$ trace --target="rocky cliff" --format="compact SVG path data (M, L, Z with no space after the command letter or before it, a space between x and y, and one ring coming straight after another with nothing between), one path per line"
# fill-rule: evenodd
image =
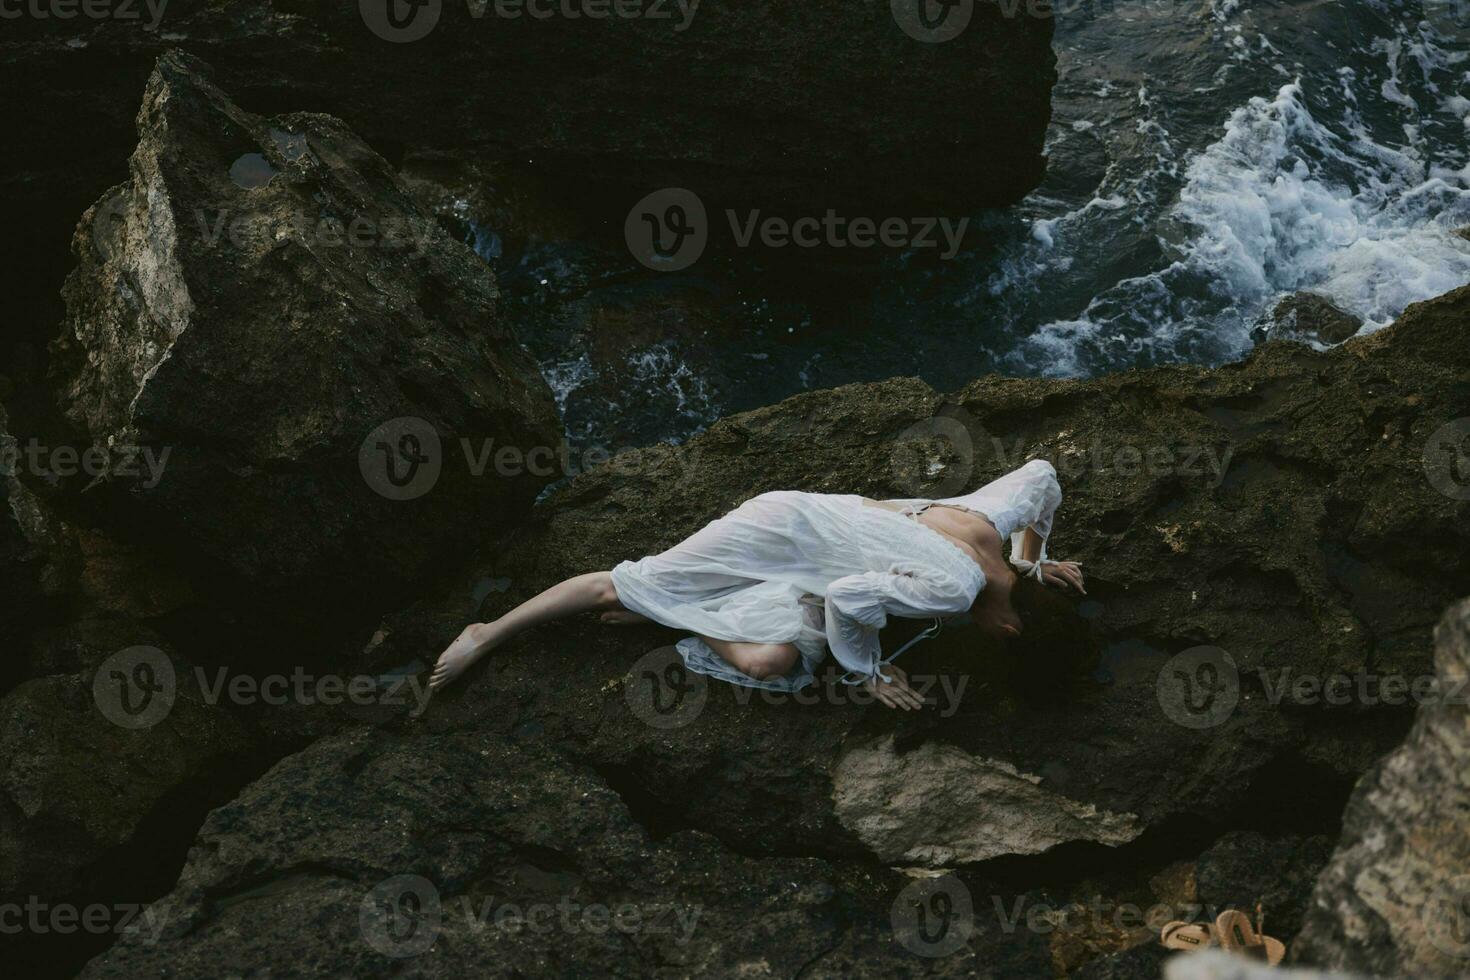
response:
M909 378L814 392L722 421L686 444L627 452L529 502L554 473L527 471L526 441L545 438L546 408L496 318L493 282L466 249L428 229L417 265L389 247L318 238L324 228L413 229L422 215L391 167L331 116L245 113L191 57L167 56L149 81L131 178L84 217L52 381L84 444L180 446L192 461L153 482L119 471L87 490L24 464L4 489L13 520L0 525L0 562L47 610L38 617L8 608L7 688L0 702L0 901L150 906L121 934L28 934L21 967L94 976L216 976L223 961L277 974L434 975L491 974L1157 976L1156 921L1263 903L1271 933L1293 938L1355 781L1404 737L1433 678L1429 633L1447 605L1470 592L1464 419L1470 416L1470 287L1409 309L1392 328L1327 351L1280 341L1221 369L1159 368L1083 382L986 378L947 394ZM1030 625L1022 648L990 643L959 619L906 655L904 666L935 702L925 713L896 715L829 681L796 698L769 697L687 676L674 664L671 631L576 621L528 633L432 701L421 687L424 668L469 618L489 618L563 577L662 549L755 493L778 488L897 497L957 495L1038 456L1056 464L1065 493L1051 552L1086 563L1089 595ZM1387 963L1408 947L1391 927L1407 913L1335 871L1323 878L1301 950L1330 961L1339 942L1367 944L1357 962ZM371 460L380 440L406 465L411 431L365 432L387 413L435 418L449 434L506 438L521 455L465 474L450 438L441 479L409 501ZM1392 760L1353 806L1337 868L1366 867L1380 814L1421 813L1450 842L1454 793L1431 805L1396 786ZM1406 750L1451 788L1456 715L1428 713ZM291 630L251 628L271 585L304 621ZM1415 841L1389 849L1390 881L1429 882ZM309 600L335 573L363 587L353 608ZM245 233L208 245L197 211L243 217ZM896 622L883 639L890 650L924 624Z
M885 975L915 969L1017 976L1083 969L1091 976L1148 976L1159 967L1147 928L1084 920L1069 931L1059 904L1093 899L1172 913L1266 903L1268 930L1290 937L1324 853L1322 833L1333 834L1350 782L1404 734L1437 612L1466 584L1463 476L1444 427L1470 410L1464 333L1470 289L1412 308L1391 330L1328 352L1276 343L1223 370L1159 369L1082 383L986 379L948 396L906 380L815 393L723 422L686 446L645 449L571 482L440 596L386 617L351 670L376 671L432 653L473 611L487 617L556 579L660 548L752 493L779 486L897 496L966 490L1032 454L1055 460L1066 492L1053 550L1087 564L1092 649L1035 651L1046 663L1022 664L957 623L910 655L909 674L930 680L937 706L920 716L896 716L829 685L798 701L752 695L671 672L670 632L575 622L527 635L428 706L410 696L396 719L372 729L351 726L288 759L205 823L178 885L160 904L161 938L125 937L86 974L123 977L173 964L189 975L247 947L251 961L444 975L470 968L682 972ZM657 907L670 925L701 916L687 940L583 928L582 910ZM575 904L575 923L539 930L523 924L528 910ZM965 934L954 946L930 918L942 909ZM1405 680L1397 697L1381 686L1387 676Z
M1378 764L1359 783L1344 815L1342 839L1316 888L1306 925L1293 950L1299 958L1339 969L1371 974L1425 977L1465 976L1470 968L1470 784L1470 604L1460 603L1449 611L1437 630L1435 689L1421 708L1406 742Z

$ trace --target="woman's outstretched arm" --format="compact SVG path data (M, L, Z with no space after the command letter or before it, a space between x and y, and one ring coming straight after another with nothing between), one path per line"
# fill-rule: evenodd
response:
M1072 588L1085 595L1086 591L1080 563L1047 559L1043 562L1041 570L1042 580L1048 584ZM1043 539L1033 528L1027 527L1024 532L1018 557L1029 563L1037 563L1043 553Z
M531 627L576 614L593 611L612 612L622 609L610 573L605 571L580 575L563 581L521 604L492 622L469 625L440 656L431 675L430 687L435 690L453 681L485 654Z

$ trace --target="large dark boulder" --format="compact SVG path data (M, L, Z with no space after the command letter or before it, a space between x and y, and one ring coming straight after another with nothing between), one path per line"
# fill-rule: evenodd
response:
M902 926L913 919L902 900L908 880L893 871L796 856L764 860L733 854L708 834L691 829L667 836L651 834L599 775L532 740L489 734L407 735L354 729L287 759L206 821L176 888L149 909L160 928L128 936L82 971L81 977L214 976L224 962L274 974L374 977L533 976L798 976L816 968L815 976L974 976L977 970L1008 966L1010 975L1042 975L1049 967L1042 942L1018 943L993 925L966 923L972 945L949 949Z
M144 94L129 182L111 190L83 217L73 243L78 265L64 289L68 310L52 368L60 407L90 445L112 449L106 474L82 471L63 502L173 558L205 593L311 602L316 609L360 608L460 550L518 520L554 473L552 467L503 466L489 453L556 445L560 432L550 391L499 315L495 280L478 259L415 206L388 164L333 117L300 113L267 119L241 110L211 81L206 65L175 52L160 59Z
M489 618L561 578L661 550L755 493L779 487L890 496L959 494L1038 454L1056 462L1065 493L1052 553L1085 562L1090 592L1079 611L1093 623L1101 654L1090 662L1085 649L1038 650L1027 664L958 623L909 654L908 669L945 680L961 697L922 717L858 709L844 686L816 688L808 704L774 703L718 683L672 731L655 728L629 708L623 691L660 677L659 652L678 636L658 628L605 628L592 619L544 628L517 640L431 706L427 725L537 732L611 768L651 810L755 850L842 853L859 844L886 860L937 865L1046 850L1068 842L1120 846L1181 819L1229 830L1274 813L1314 833L1331 827L1353 780L1403 736L1412 708L1354 694L1359 674L1422 675L1429 630L1445 606L1470 586L1465 501L1444 464L1444 427L1470 413L1464 326L1470 314L1470 289L1410 309L1393 328L1328 352L1275 343L1224 369L1164 368L1082 382L988 378L946 397L911 379L813 393L720 422L684 446L640 449L570 483L445 599L388 618L380 656L399 663L439 648L472 616ZM1347 679L1349 697L1325 696L1320 685L1336 674ZM897 622L884 640L890 649L922 624Z
M1342 839L1317 884L1306 925L1291 951L1297 959L1329 968L1388 976L1441 977L1466 975L1470 965L1470 741L1470 601L1452 607L1437 630L1435 649L1436 696L1423 705L1406 742L1361 779L1344 816Z

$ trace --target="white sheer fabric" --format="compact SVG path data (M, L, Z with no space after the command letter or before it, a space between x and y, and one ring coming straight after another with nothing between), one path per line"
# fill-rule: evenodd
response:
M1030 526L1046 541L1061 494L1052 465L1038 459L968 495L944 500L905 500L910 515L865 505L859 496L779 491L758 495L661 554L618 565L611 574L622 605L663 625L722 640L795 644L801 653L797 665L784 677L758 681L735 669L695 636L681 641L677 647L688 668L738 685L794 691L811 684L827 649L857 682L880 673L884 662L877 634L891 615L907 618L938 617L966 612L986 582L980 567L948 538L911 518L929 505L946 504L984 513L1018 553L1022 533Z
M906 500L897 502L916 507L920 511L930 505L937 504L957 507L986 516L1001 535L1011 539L1010 562L1040 578L1041 563L1047 559L1046 544L1052 529L1055 512L1062 499L1062 492L1052 463L1037 459L965 496L935 500ZM1036 531L1042 542L1040 553L1035 563L1021 558L1022 541L1027 528Z

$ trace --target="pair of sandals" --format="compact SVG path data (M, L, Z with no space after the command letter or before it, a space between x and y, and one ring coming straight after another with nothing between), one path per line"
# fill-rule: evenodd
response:
M1195 950L1219 946L1224 950L1272 965L1280 964L1285 954L1285 943L1262 933L1263 916L1259 905L1254 926L1246 913L1236 910L1227 910L1219 914L1214 924L1177 921L1166 923L1161 934L1161 944L1166 948L1178 950Z

